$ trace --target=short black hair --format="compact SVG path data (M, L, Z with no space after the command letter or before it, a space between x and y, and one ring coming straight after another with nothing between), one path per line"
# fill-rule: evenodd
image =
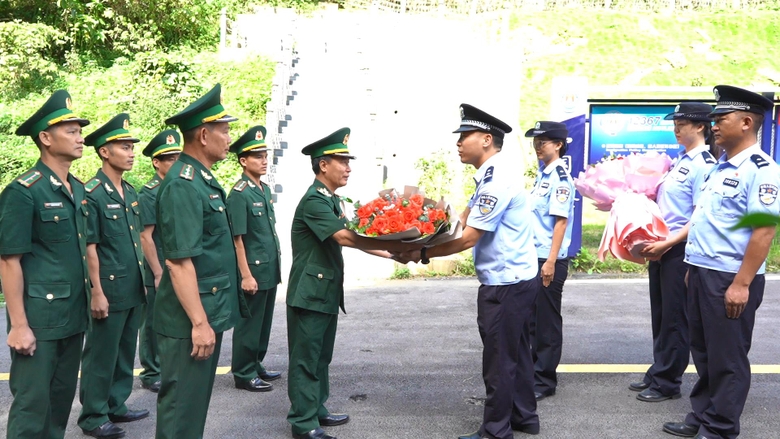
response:
M182 133L183 140L185 144L194 141L196 137L199 130L204 127L210 131L212 131L210 124L206 123L195 127L183 132Z
M492 142L494 146L495 147L500 151L501 150L503 146L504 138L491 133L490 133L492 137L493 141Z
M563 157L566 153L568 149L567 139L563 139L560 138L556 139L551 139L552 141L561 143L561 148L559 151L559 157Z
M325 156L315 157L311 159L312 169L315 175L319 175L321 173L320 164L321 161L325 161L326 163L330 163L333 157L325 155L327 156Z

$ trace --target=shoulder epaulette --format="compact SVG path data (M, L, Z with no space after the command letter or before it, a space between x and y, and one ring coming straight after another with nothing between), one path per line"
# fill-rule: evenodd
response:
M233 190L240 192L244 190L247 186L247 182L245 180L241 180L235 184L233 188Z
M149 189L153 189L158 186L160 185L160 183L159 179L154 179L145 184L145 187Z
M30 187L40 179L42 175L38 170L32 170L25 174L24 174L17 179L17 182L26 187Z
M99 179L98 178L94 178L85 184L85 190L89 193L93 192L100 184L101 183Z
M557 173L560 180L566 180L568 179L568 175L564 167L560 165L559 164L556 168Z
M183 166L180 172L179 177L189 180L192 180L194 176L194 168L192 165L186 164L188 165Z
M761 168L769 165L769 162L765 159L759 154L755 154L751 156L751 160L755 163L758 168Z
M72 174L69 174L71 177L79 183L83 185L84 184L79 178Z
M705 163L710 164L715 164L717 161L712 154L708 151L704 151L701 153L703 160L704 158Z

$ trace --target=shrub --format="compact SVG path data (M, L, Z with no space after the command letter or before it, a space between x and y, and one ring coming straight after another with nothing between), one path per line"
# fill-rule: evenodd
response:
M15 97L40 87L44 84L53 82L59 75L58 65L64 62L65 46L68 40L64 33L44 24L37 24L25 23L18 21L0 23L0 93L10 97Z

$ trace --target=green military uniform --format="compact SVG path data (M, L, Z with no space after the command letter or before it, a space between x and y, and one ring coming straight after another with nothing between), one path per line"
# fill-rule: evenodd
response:
M151 386L160 380L160 367L157 343L157 336L154 330L154 303L156 295L156 290L153 271L146 260L145 267L145 282L147 302L141 320L139 335L139 358L142 368L140 379L145 386ZM152 237L157 253L157 257L161 267L165 267L159 231L157 227L156 204L157 195L162 179L159 175L155 175L139 190L139 201L141 209L141 219L143 227L154 226ZM144 155L151 158L157 158L169 154L177 154L181 152L180 139L179 133L175 130L164 130L153 138L143 151Z
M192 325L175 293L168 269L164 268L155 303L154 318L158 339L161 370L161 386L158 397L157 439L202 438L224 331L234 327L241 313L248 313L243 296L239 291L237 262L225 204L225 193L208 168L186 153L186 147L179 159L170 169L158 190L157 219L165 260L191 259L195 269L201 302L217 338L213 355L205 361L197 361L191 357L192 347ZM237 119L226 115L220 101L220 84L181 112L167 120L167 124L177 124L183 132L209 122L230 122Z
M124 200L102 169L85 186L89 203L88 244L96 244L101 287L109 303L109 313L107 318L95 319L87 335L82 358L82 374L79 395L82 407L78 423L83 430L91 431L109 421L109 416L121 416L127 413L128 409L125 403L132 390L134 363L139 323L145 298L143 286L143 257L140 239L140 207L135 189L127 181L122 181ZM139 142L127 130L129 116L123 112L85 138L85 144L97 149L113 141Z
M48 166L39 160L35 166L6 187L0 194L0 255L22 255L21 264L24 281L23 301L28 323L36 339L36 349L32 357L12 351L9 387L14 398L8 415L7 438L63 438L76 389L83 334L88 328L90 295L86 258L87 218L88 213L83 184L69 173L68 179L72 194ZM44 105L16 131L16 135L28 135L35 139L41 131L61 122L77 122L84 127L90 122L79 118L70 110L71 98L67 91L61 90L54 93ZM7 315L9 333L11 321Z
M234 329L232 351L232 372L236 381L247 382L266 373L262 362L267 352L277 289L277 285L281 282L280 261L280 248L275 228L276 218L271 200L272 196L269 186L261 182L259 187L253 181L244 173L240 180L236 183L227 199L227 210L232 229L233 236L241 236L249 268L259 288L255 295L245 294L252 317L240 320ZM231 145L230 150L239 156L252 152L266 151L265 137L266 131L263 126L256 126L247 131L244 135Z
M289 354L288 390L291 406L287 419L291 423L293 434L304 434L320 427L318 419L326 417L329 413L324 404L329 395L329 383L328 368L332 359L339 309L344 309L344 291L343 287L344 267L341 247L331 236L337 232L347 227L339 197L331 192L321 181L315 179L297 206L294 216L291 235L293 258L286 298ZM304 148L303 153L315 157L330 155L351 157L346 146L350 129L345 128Z

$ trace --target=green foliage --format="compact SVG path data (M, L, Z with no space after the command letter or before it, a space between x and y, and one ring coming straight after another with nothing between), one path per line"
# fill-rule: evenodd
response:
M743 216L736 225L732 227L732 230L743 228L749 228L773 226L780 224L780 217L771 214L763 213L754 213Z
M473 258L473 254L470 249L462 254L463 258L457 261L454 269L452 274L455 276L476 276L476 272Z
M426 196L431 199L437 200L441 197L446 197L450 194L455 174L450 168L447 160L445 151L439 151L429 158L421 157L415 164L415 169L421 171L421 175L418 182L418 187L424 191Z
M608 255L603 262L598 259L597 254L605 224L583 224L582 233L582 247L576 257L571 260L571 266L576 271L590 274L597 273L643 273L647 271L647 266L643 264L637 264L632 262L622 261Z
M59 75L58 65L64 62L64 47L68 40L64 33L44 24L30 23L23 23L17 20L12 22L0 23L0 92L4 95L14 97L37 88L44 84L49 83L57 79Z
M389 279L395 280L402 279L409 279L413 277L409 268L403 265L396 264L394 271Z

